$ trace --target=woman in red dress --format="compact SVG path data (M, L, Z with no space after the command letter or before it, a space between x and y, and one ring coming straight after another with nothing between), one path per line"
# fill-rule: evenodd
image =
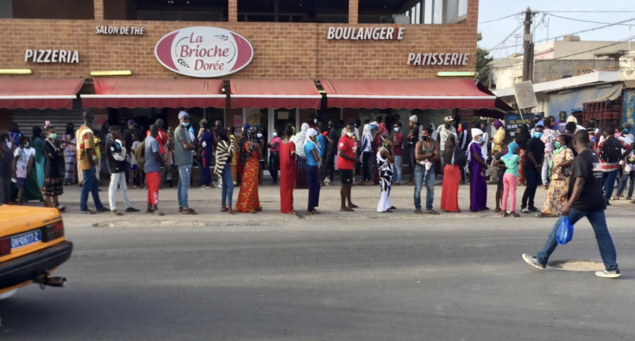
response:
M455 212L459 213L461 212L458 205L458 194L461 177L461 166L458 165L455 158L457 152L464 153L456 144L456 139L454 134L450 134L446 140L443 157L445 166L444 168L442 190L441 201L440 208L447 212Z
M285 130L285 139L281 141L279 154L280 162L280 194L281 212L287 214L295 214L293 207L293 193L296 175L295 150L295 144L290 140L293 135L293 130L291 124L288 124Z
M263 210L259 202L258 190L259 168L259 161L261 158L261 153L260 144L257 137L257 133L255 128L250 128L248 132L248 140L245 144L243 150L248 155L242 176L242 181L240 186L240 190L235 211L237 212L252 213Z

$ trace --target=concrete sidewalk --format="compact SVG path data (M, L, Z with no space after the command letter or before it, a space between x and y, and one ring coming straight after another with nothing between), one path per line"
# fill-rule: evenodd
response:
M442 186L435 186L434 209L440 212L439 216L414 214L413 194L415 186L392 186L391 203L398 208L392 213L377 213L376 209L380 193L379 186L354 186L352 190L353 202L360 207L353 212L340 212L340 187L338 182L333 186L322 186L320 194L320 214L305 217L308 199L308 189L294 190L294 208L300 215L288 215L280 213L279 197L279 187L271 184L270 180L266 180L265 184L259 187L259 195L263 211L255 214L239 213L232 215L220 212L221 204L221 192L219 188L203 189L193 186L189 191L189 205L197 211L198 215L184 215L179 213L176 188L165 187L159 191L159 207L166 216L157 216L145 213L147 199L147 189L129 189L128 194L133 206L142 211L138 213L128 213L121 216L112 215L108 212L91 215L81 214L79 208L80 187L76 186L66 186L59 202L68 207L63 216L66 225L103 227L112 226L173 226L264 226L293 224L298 219L306 219L324 222L336 222L346 224L346 221L370 219L408 220L437 219L457 219L467 224L472 220L485 218L502 219L499 213L494 212L495 185L488 185L488 206L493 210L480 212L469 212L470 191L468 185L461 185L459 189L459 203L462 213L446 213L439 209ZM613 203L609 210L620 215L632 212L635 206L624 199ZM546 190L539 186L536 196L536 206L540 209L545 198ZM108 186L101 186L99 194L103 205L108 209ZM120 189L115 196L118 210L122 212L125 208ZM521 214L521 218L507 218L511 223L515 219L540 219L531 214ZM517 210L520 211L520 200L525 187L521 186L517 191ZM233 207L235 207L240 188L235 186ZM89 196L88 203L90 210L95 208L93 199ZM424 186L421 194L423 203L425 203L426 190ZM29 202L28 206L37 206L41 203Z

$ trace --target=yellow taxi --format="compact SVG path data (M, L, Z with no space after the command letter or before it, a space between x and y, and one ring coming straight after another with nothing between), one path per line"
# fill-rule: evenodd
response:
M72 252L73 244L64 238L64 225L60 213L57 209L36 207L8 205L1 205L0 210L0 299L6 298L15 293L17 289L30 283L38 283L42 288L46 286L63 287L66 281L65 277L51 277L50 274L60 265L69 259Z

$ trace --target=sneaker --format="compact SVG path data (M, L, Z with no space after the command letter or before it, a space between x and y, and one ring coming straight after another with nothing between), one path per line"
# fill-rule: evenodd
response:
M531 212L526 208L522 208L521 211L523 213L528 214Z
M604 278L609 278L613 279L618 278L621 276L619 269L614 269L616 270L608 270L596 271L595 274L596 276Z
M428 209L430 210L426 210L425 213L426 214L435 215L439 215L439 212L436 211L432 209Z
M162 216L165 214L163 213L157 209L156 208L153 212L155 215Z
M89 210L85 210L83 211L79 211L83 214L95 214L95 211Z
M124 214L115 210L112 210L110 211L111 215L120 216L121 216Z
M107 212L111 211L107 208L102 206L101 208L96 209L96 212Z
M413 212L416 214L423 214L422 210L418 209Z
M129 212L127 213L134 212L139 212L139 210L135 208L131 207L129 207L125 209L125 212Z
M529 254L522 254L522 257L525 262L535 268L543 270L546 266L546 264L542 264L537 258L538 257L527 255Z
M536 212L539 210L535 207L530 207L529 210L531 212Z

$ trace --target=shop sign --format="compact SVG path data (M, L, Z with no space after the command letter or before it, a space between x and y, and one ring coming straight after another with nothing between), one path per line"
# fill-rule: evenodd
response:
M96 26L96 34L103 35L130 35L141 36L145 34L145 27L123 26Z
M358 28L352 27L329 27L327 34L327 39L330 40L403 40L404 28L402 27L362 27Z
M37 49L26 49L25 52L24 62L41 63L79 63L79 55L77 50L63 50L47 49L43 50Z
M220 28L199 26L185 28L171 32L160 39L155 48L155 56L162 65L171 71L188 76L202 78L220 77L237 72L247 66L253 58L253 49L250 43L242 36L234 32Z
M409 53L407 65L420 66L432 66L436 65L445 66L449 66L453 65L458 66L467 66L468 61L470 54L468 53Z
M531 119L532 115L525 115L525 117L520 116L522 115L516 114L509 114L505 116L505 125L510 134L511 138L515 136L516 128L523 124L529 124L529 123Z

